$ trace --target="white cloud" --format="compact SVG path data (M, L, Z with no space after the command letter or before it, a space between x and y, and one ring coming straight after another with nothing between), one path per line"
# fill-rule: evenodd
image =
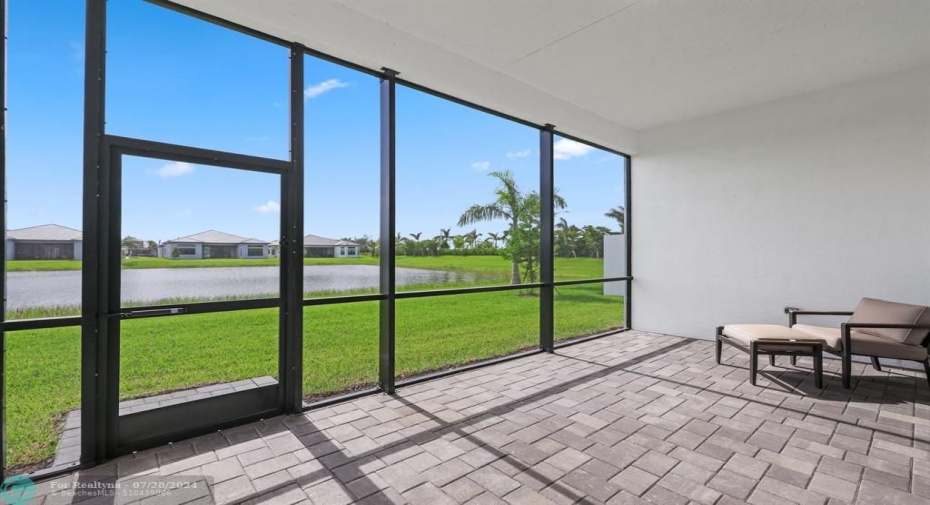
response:
M280 212L280 203L270 200L263 204L253 207L253 211L263 214L276 213Z
M481 171L486 171L491 168L491 163L488 161L479 161L481 162L476 162L471 164L471 168Z
M157 169L151 169L149 172L157 175L163 178L177 177L193 173L195 167L191 164L186 162L173 162L164 165Z
M304 95L305 99L313 99L329 91L350 86L350 84L338 79L330 79L308 87L304 91Z
M593 150L593 147L568 139L561 139L554 143L554 159L561 160L568 160L577 157L581 157L586 155Z
M531 150L529 149L525 149L527 150L517 151L512 151L507 153L506 156L509 158L523 158L527 157L531 154Z

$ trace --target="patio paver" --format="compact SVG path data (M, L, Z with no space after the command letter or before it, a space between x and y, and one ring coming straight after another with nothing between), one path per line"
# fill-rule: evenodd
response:
M930 495L930 394L921 372L894 368L878 372L863 364L854 364L853 390L842 390L836 360L824 360L825 389L815 388L808 358L791 367L787 358L761 368L757 387L749 385L747 356L725 349L723 366L713 363L713 342L631 331L561 349L554 355L536 355L404 388L394 396L375 395L298 415L275 418L120 458L103 466L40 483L40 503L73 503L80 500L61 495L91 482L118 484L122 494L125 483L179 477L210 492L174 492L171 503L418 503L763 503L926 503ZM130 503L144 497L119 495L105 501L98 497L86 503Z

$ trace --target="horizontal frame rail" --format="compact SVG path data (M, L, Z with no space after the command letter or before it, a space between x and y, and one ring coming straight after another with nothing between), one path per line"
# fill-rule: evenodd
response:
M461 105L525 126L539 130L543 129L545 125L540 125L524 119L486 107L470 101L455 97L446 93L416 83L402 78L397 78L396 83L404 87Z
M184 309L185 315L204 313L280 307L280 297L240 300L170 304L165 306L151 305L121 308L113 317L120 317L124 314L150 310L162 310L167 307ZM393 298L404 299L465 294L475 294L524 289L532 289L542 287L542 283L531 284L486 286L423 291L398 292ZM3 332L76 326L81 325L81 316L67 316L63 317L11 320L3 320L2 327ZM386 300L389 296L385 294L340 296L321 298L306 298L302 300L303 307ZM559 281L552 283L556 287L561 286L611 282L631 281L634 277L617 277L612 278ZM182 315L178 313L169 315Z
M81 326L81 316L67 316L65 317L41 318L32 319L6 320L2 322L2 332L8 332L26 330L43 329L64 327Z
M530 349L503 356L466 364L435 372L429 372L409 378L396 381L396 387L410 386L424 382L441 378L472 370L489 366L543 353L543 349Z
M306 298L302 300L302 306L316 306L336 304L361 302L387 300L389 295L383 294L371 294L369 295L358 295L342 296L311 298Z
M595 279L582 279L576 280L556 281L551 284L556 287L561 286L589 284L599 283L633 281L633 276L625 276L623 277L597 278Z
M623 152L600 145L587 140L582 139L573 135L557 131L556 135L565 139L571 140L589 146L623 157L627 162L631 162L631 156Z
M632 330L627 325L626 327L590 335L580 337L576 337L562 340L555 343L554 348L558 349L602 338L608 336L625 332Z
M223 312L243 310L273 308L280 308L281 302L281 297L262 298L239 300L185 303L120 308L116 313L107 315L112 318L131 318L133 313L152 311L165 311L165 313L152 317L165 317L179 315L186 315L216 312ZM179 309L174 312L168 312L167 309Z
M313 410L365 397L371 395L384 392L378 387L372 387L356 391L325 397L315 401L303 404L302 411L308 411Z
M267 158L194 147L119 136L107 135L105 139L108 150L112 148L115 154L150 158L212 166L275 174L279 175L292 170L294 166L292 162L271 158Z
M399 292L394 295L394 299L405 299L464 294L471 294L518 290L523 289L530 289L543 287L543 283L527 283L529 284L487 286L456 288L439 290Z

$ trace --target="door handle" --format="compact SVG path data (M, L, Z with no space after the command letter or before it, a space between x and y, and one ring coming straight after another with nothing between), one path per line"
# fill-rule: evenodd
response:
M138 318L164 316L185 314L188 312L187 308L180 307L176 308L152 309L136 310L120 313L119 316L122 319Z

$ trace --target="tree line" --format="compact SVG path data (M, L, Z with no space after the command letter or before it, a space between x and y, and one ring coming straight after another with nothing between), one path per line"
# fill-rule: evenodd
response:
M537 191L522 192L511 171L488 173L499 182L490 203L472 205L461 214L457 223L459 228L485 221L504 221L508 227L499 233L480 233L475 229L464 234L452 235L451 228L442 228L436 236L424 238L422 232L403 234L398 233L394 240L397 255L418 256L459 255L501 255L512 261L511 284L538 282L539 275L540 221L541 200ZM576 226L562 217L556 222L554 237L554 254L560 257L583 257L600 258L603 254L604 236L613 233L608 227L588 225ZM380 241L367 236L343 239L358 243L363 251L378 257L380 253ZM625 223L625 208L618 206L607 211L604 215L615 220L618 225L619 232L623 234ZM553 202L556 213L567 207L567 202L555 191Z
M506 228L500 232L481 233L474 229L467 233L452 235L452 228L442 228L436 236L424 238L423 232L396 235L394 242L396 254L409 256L470 255L500 255L512 261L511 284L536 283L539 277L540 223L541 199L537 191L522 192L511 171L496 171L487 174L497 180L498 184L494 191L494 200L485 204L475 204L464 210L457 221L459 228L482 222L504 221ZM555 256L576 258L581 257L599 258L603 255L604 236L613 233L608 227L588 225L576 226L561 216L555 226L553 247ZM380 256L381 242L366 235L361 237L342 238L359 244L362 253ZM147 249L154 252L156 242L127 237L122 240L122 245L131 249ZM608 210L604 215L616 221L621 234L625 230L625 208L618 206ZM568 207L565 200L556 190L553 196L553 205L556 213Z

